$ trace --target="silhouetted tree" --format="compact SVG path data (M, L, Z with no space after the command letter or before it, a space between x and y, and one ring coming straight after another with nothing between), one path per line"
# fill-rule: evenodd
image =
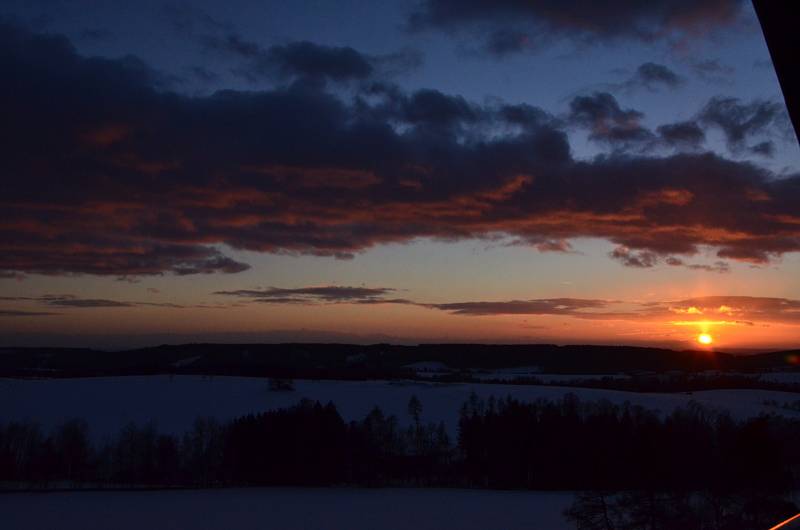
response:
M88 469L91 450L88 434L88 424L83 420L74 419L66 422L56 429L54 436L54 449L58 457L61 476L68 481L85 480Z
M409 401L407 406L408 412L411 417L416 425L418 426L420 422L420 418L422 411L422 404L416 395L412 395Z

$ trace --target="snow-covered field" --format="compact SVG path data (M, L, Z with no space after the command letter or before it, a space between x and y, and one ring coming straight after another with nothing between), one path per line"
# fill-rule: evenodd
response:
M108 530L176 529L211 530L310 530L315 529L382 530L434 530L449 528L465 530L518 529L564 530L572 527L563 519L562 512L572 503L572 493L560 493L441 489L259 488L246 489L131 492L101 492L25 493L0 495L0 527L9 530Z
M559 374L543 373L541 367L535 366L520 366L522 367L503 368L492 370L470 370L472 377L480 381L513 381L520 378L535 378L546 383L573 382L571 381L611 378L612 379L626 379L631 377L625 374ZM423 361L406 365L403 367L415 370L416 376L423 378L445 377L459 372L443 363L432 361Z
M800 384L800 372L768 372L759 375L759 380L768 381L786 384Z
M415 394L423 404L422 418L426 421L444 421L451 432L456 433L458 411L472 391L482 398L511 396L519 400L560 399L566 394L574 393L584 400L606 399L617 404L627 402L668 412L693 400L709 408L728 410L737 418L754 416L764 412L800 416L798 413L764 405L765 400L783 403L800 399L800 394L759 390L718 390L671 394L649 394L609 390L560 387L465 383L442 384L414 381L322 381L296 380L294 391L269 391L267 380L258 378L185 376L138 376L124 377L36 380L0 379L0 421L35 420L47 429L71 418L87 419L94 438L100 440L116 433L128 422L144 423L153 420L161 432L182 433L189 429L195 417L208 416L224 421L241 415L294 405L302 398L335 403L345 420L361 419L377 404L386 414L395 414L402 423L411 423L406 409L409 398Z
M585 380L601 380L606 378L615 379L629 379L630 376L623 374L555 374L535 372L531 372L507 370L499 370L486 373L476 373L472 375L477 379L484 381L488 380L511 381L520 378L535 378L545 383L561 383Z

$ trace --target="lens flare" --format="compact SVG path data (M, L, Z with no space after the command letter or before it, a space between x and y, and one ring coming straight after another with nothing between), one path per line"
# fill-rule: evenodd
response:
M700 344L704 345L708 345L712 344L713 340L713 339L711 335L706 333L701 333L703 334L698 335L697 340Z

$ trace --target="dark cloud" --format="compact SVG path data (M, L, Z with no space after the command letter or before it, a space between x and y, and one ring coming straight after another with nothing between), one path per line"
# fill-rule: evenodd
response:
M654 134L639 123L644 115L640 112L633 109L622 109L614 96L606 92L596 92L588 96L576 96L570 103L570 109L569 120L589 130L591 139L608 144L616 148L629 149L646 145L654 140Z
M740 152L746 148L746 142L755 136L763 134L775 134L788 120L785 109L780 103L770 101L756 100L749 103L742 102L737 98L713 97L699 113L698 119L707 126L719 128L725 136L728 147L734 153ZM764 152L755 151L760 154Z
M402 298L366 298L355 301L355 303L362 305L389 304L412 305L421 305L411 300Z
M459 315L477 316L511 314L520 315L546 315L579 316L589 314L585 310L602 309L608 306L610 302L603 300L563 298L554 299L515 300L509 301L485 302L486 301L434 304L427 304L426 307L437 309Z
M380 55L373 55L368 57L370 64L380 75L390 77L405 74L418 69L424 64L424 54L418 50L407 48L399 51Z
M248 270L251 266L236 261L228 257L213 252L208 258L189 262L183 262L175 264L170 270L177 275L209 274L218 272L227 273L236 273Z
M713 318L715 322L752 325L752 321L781 322L800 324L800 301L781 298L734 296L711 296L672 301L628 302L620 300L568 298L526 299L491 301L472 301L437 303L427 303L400 298L388 298L395 289L356 287L323 286L290 289L276 288L248 290L222 291L215 294L244 298L250 302L283 305L301 304L306 305L322 305L342 303L355 304L403 304L447 312L454 315L470 316L517 315L544 316L558 316L592 320L663 321L667 320L690 321L701 321ZM668 258L667 264L724 273L729 269L723 261L709 266L690 264Z
M552 119L546 112L539 108L526 104L516 104L512 105L504 105L499 108L499 116L510 124L518 125L527 128L536 128L545 125L552 125Z
M735 296L710 296L671 301L629 302L618 300L566 298L528 299L492 301L471 301L440 303L428 303L387 297L396 289L340 286L320 286L289 289L280 288L222 291L215 294L239 297L254 302L277 304L330 304L341 303L364 304L407 304L464 316L520 315L541 316L558 316L592 320L665 321L708 321L741 325L756 322L781 322L800 325L800 301L782 298ZM727 272L727 265L721 261L709 266L689 264L669 257L666 261L669 265L708 270L716 272Z
M209 32L218 32L233 31L231 25L213 17L203 10L189 3L167 3L162 7L162 12L167 22L176 32L186 35L190 35L205 34Z
M610 257L622 263L624 266L636 268L652 268L659 264L662 256L655 252L646 250L642 251L634 251L624 246L618 246L608 254ZM721 273L726 273L730 272L730 268L729 264L723 261L717 261L712 264L707 264L687 263L683 259L672 256L665 256L664 261L667 265L675 267L683 267L692 270Z
M113 35L110 31L103 29L93 28L91 29L85 29L81 31L78 35L78 39L83 40L96 42L99 41L104 41L113 39Z
M609 253L610 257L621 262L624 265L628 267L641 268L651 268L658 264L658 256L655 252L649 251L640 251L636 252L624 246L619 246Z
M328 78L338 81L367 78L373 71L372 65L363 55L352 48L325 46L306 41L294 42L284 45L271 46L265 49L253 42L243 40L238 36L230 35L215 46L238 55L248 61L248 65L242 70L246 75L254 77L272 77L276 75L289 78L294 77Z
M661 125L656 130L661 141L670 147L674 147L680 149L698 149L705 141L705 132L696 122L692 120Z
M228 291L219 291L212 294L240 297L251 301L276 304L285 304L300 303L304 304L327 303L360 303L364 304L383 303L411 303L403 299L389 299L385 297L397 291L391 288L376 288L352 286L311 286L298 288L280 288L272 287L264 289L248 289Z
M685 265L687 268L695 270L701 270L709 272L724 273L730 272L730 267L728 263L721 261L717 261L710 265L704 264L691 264Z
M264 47L235 33L228 33L223 36L213 35L205 35L201 38L205 47L242 61L240 65L233 67L231 71L252 81L282 79L327 80L339 82L365 80L372 77L385 77L406 73L419 67L423 62L422 54L415 50L407 49L384 55L366 55L350 47L326 46L307 41L299 41Z
M731 76L735 73L735 69L728 65L723 64L717 59L708 59L706 60L694 61L690 63L690 67L693 73L699 78L705 81L715 83L729 83Z
M682 259L672 256L665 258L665 263L671 266L681 266L693 270L697 270L709 272L724 273L730 272L730 265L723 261L717 261L712 264L699 264L687 263Z
M125 308L143 306L150 306L174 308L182 308L187 307L176 304L168 303L140 302L135 302L104 299L82 298L71 294L63 295L49 295L33 296L0 297L0 301L13 302L31 302L43 305L66 308Z
M530 35L525 31L514 29L501 29L494 29L486 38L484 45L486 51L496 56L500 57L520 52L534 47L534 41Z
M763 262L800 249L800 174L779 179L752 163L732 161L710 153L683 153L660 157L625 154L619 148L660 140L640 125L641 113L621 107L608 93L574 99L569 123L588 128L593 138L615 148L613 153L590 160L575 160L560 120L531 105L478 104L430 89L409 94L389 83L357 83L353 99L345 99L318 83L298 82L264 91L221 91L209 96L186 96L162 90L140 61L80 57L65 38L32 34L4 24L0 29L0 70L6 74L0 89L0 100L8 102L0 126L4 151L0 161L0 274L64 274L82 273L129 277L153 274L235 273L248 267L227 256L228 249L347 258L375 245L417 239L511 238L548 250L567 248L570 240L581 237L601 238L636 252L689 256L710 247L722 258Z
M449 130L458 129L478 121L481 111L477 106L472 105L462 97L448 95L436 90L428 89L419 90L409 95L399 93L393 88L388 89L381 85L374 85L370 90L376 94L383 93L387 98L385 104L381 106L380 112L385 114L386 119L399 121L412 125L428 129Z
M388 72L404 72L422 65L422 57L419 52L407 49L391 54L376 56L367 56L348 46L328 46L306 41L298 41L271 46L266 46L239 33L232 26L209 15L201 9L190 6L170 6L164 9L165 15L176 31L200 42L205 49L219 53L241 62L230 69L234 72L252 81L301 78L320 80L345 81L365 79L375 73L376 67ZM207 71L201 70L193 72L201 78L208 78Z
M637 43L649 43L663 39L675 44L730 25L737 20L743 3L739 0L657 0L645 2L633 2L626 0L599 2L588 0L561 1L557 0L423 0L409 17L408 24L411 30L438 29L477 37L486 51L499 55L537 48L544 42L563 39L584 43L591 42L633 41Z
M43 316L48 316L59 315L59 313L47 312L24 311L22 310L12 310L0 309L0 318L5 317L20 317Z
M50 249L52 260L42 261L46 249L37 247L44 239L37 242L31 240L23 241L17 253L0 259L0 266L9 271L45 274L81 273L103 275L124 275L129 276L162 274L168 272L179 275L223 273L235 273L247 270L250 266L222 255L218 250L201 245L181 244L162 244L157 237L149 236L138 243L122 233L113 233L109 225L109 233L101 234L102 228L90 229L81 233L63 231ZM19 238L0 227L0 242L11 244ZM63 219L68 212L43 212ZM68 248L75 244L81 251L72 253ZM28 211L26 215L35 216L36 211ZM16 208L18 212L26 208ZM43 222L34 220L37 225Z
M327 46L308 41L295 41L277 45L267 46L238 32L234 26L211 16L199 8L187 5L171 5L164 9L165 16L176 32L199 43L205 50L220 54L230 61L235 61L230 68L231 72L252 82L293 79L341 81L363 80L372 76L391 76L406 73L422 65L423 59L421 52L411 49L405 49L392 53L380 55L366 55L350 47ZM218 74L200 67L193 67L190 72L203 82L217 81Z
M684 83L684 79L665 65L649 62L640 65L633 76L628 82L629 86L641 86L650 90L654 90L663 87L670 89L674 89L679 87Z
M220 79L220 75L213 71L206 68L202 66L192 66L189 70L193 78L194 78L204 83L212 83L217 81Z
M604 128L611 126L626 126L632 123L638 125L639 120L643 117L642 113L632 109L622 110L615 97L609 93L601 92L596 92L589 96L577 96L570 103L571 119L588 127L593 128L598 126Z
M105 299L83 299L68 297L56 298L50 299L45 302L48 305L63 307L90 308L104 308L127 307L132 307L136 304L131 303Z
M773 157L775 150L775 144L771 141L765 141L754 145L749 148L749 150L751 153L766 157Z

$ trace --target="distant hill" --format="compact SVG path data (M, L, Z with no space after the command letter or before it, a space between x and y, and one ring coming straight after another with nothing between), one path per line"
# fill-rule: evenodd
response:
M745 356L716 352L621 346L611 346L534 344L530 345L442 344L424 344L413 346L382 344L367 345L286 343L282 344L197 344L169 345L112 352L88 349L30 348L0 348L0 376L36 376L65 377L111 375L135 375L161 373L270 376L356 379L381 377L391 378L408 376L412 370L406 366L415 363L440 363L456 370L488 370L517 367L538 367L542 372L572 374L667 372L671 371L694 372L709 370L732 371L789 370L799 368L800 350L774 352Z

